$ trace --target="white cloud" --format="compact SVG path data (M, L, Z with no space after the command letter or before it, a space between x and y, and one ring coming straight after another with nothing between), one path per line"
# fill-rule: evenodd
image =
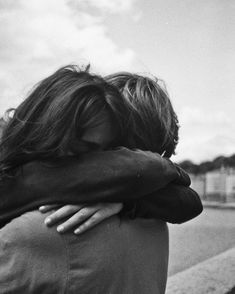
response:
M66 64L73 63L91 63L92 67L101 72L108 72L123 69L131 69L135 59L135 53L129 48L119 48L108 35L108 31L104 24L102 16L91 14L84 9L73 9L70 2L63 0L20 0L7 2L0 0L1 9L0 16L0 35L1 39L0 52L0 75L1 79L0 88L1 92L0 105L0 115L9 107L18 105L27 90L36 82L59 67ZM98 2L109 10L113 13L117 4L115 1L102 1ZM120 9L126 10L131 5L132 1L120 1Z
M121 13L130 10L133 6L134 2L136 2L136 0L78 0L77 3L82 4L85 6L92 6L101 10L111 13ZM72 1L76 2L74 0Z

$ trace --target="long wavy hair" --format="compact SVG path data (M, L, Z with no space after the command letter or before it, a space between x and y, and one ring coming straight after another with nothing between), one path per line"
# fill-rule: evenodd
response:
M79 142L79 140L87 129L96 125L98 116L106 109L112 118L112 122L115 126L120 143L116 142L116 145L121 145L121 139L124 135L124 131L128 122L128 108L122 96L116 88L105 81L102 77L89 73L89 65L84 71L73 65L69 65L58 70L54 73L37 84L29 95L17 108L13 110L13 116L8 115L8 121L5 126L3 132L0 145L0 178L11 173L19 166L29 161L44 158L56 158L66 155L73 147L74 141Z
M115 86L121 91L127 103L131 110L130 121L133 123L129 124L130 128L125 130L128 132L126 146L132 148L137 148L156 152L169 158L173 154L175 153L175 149L178 142L178 132L179 128L177 116L172 106L170 99L163 82L154 77L148 77L126 72L119 72L105 77L106 81ZM159 82L163 83L162 87Z

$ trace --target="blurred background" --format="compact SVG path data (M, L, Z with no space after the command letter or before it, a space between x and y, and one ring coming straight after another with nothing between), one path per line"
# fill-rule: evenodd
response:
M194 188L198 191L205 204L204 213L192 222L179 226L170 226L171 240L171 250L169 274L172 275L234 246L235 238L235 220L233 204L235 200L235 124L235 32L235 0L227 0L83 0L0 0L0 118L8 108L17 106L34 84L61 66L72 63L82 65L90 63L93 72L105 74L124 70L157 76L165 81L180 122L180 140L174 161L181 162L182 166L191 174ZM182 248L187 248L183 253Z

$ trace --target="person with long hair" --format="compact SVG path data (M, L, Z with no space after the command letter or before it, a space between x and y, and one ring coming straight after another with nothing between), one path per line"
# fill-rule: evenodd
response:
M120 72L105 77L106 81L117 88L122 94L125 101L126 105L130 112L129 122L131 121L130 127L126 126L126 133L125 146L132 149L137 148L150 151L155 152L166 158L170 158L175 152L178 141L178 134L179 126L177 116L173 108L167 92L164 86L164 82L152 76L143 76L126 72ZM170 185L159 192L156 198L156 194L150 195L146 198L135 201L135 215L143 217L155 217L171 223L181 223L195 217L202 208L198 197L191 189L176 185ZM47 225L52 225L71 215L73 215L69 220L59 227L59 231L66 231L72 229L80 224L78 232L81 233L98 223L102 220L102 217L94 217L84 222L88 216L83 214L82 205L67 205L53 213L46 221ZM41 212L46 212L51 209L55 209L56 205L48 205L41 207ZM90 211L91 215L97 208L95 205ZM136 215L137 207L137 202L140 210ZM182 203L181 207L178 206ZM147 208L147 211L143 211Z
M128 148L139 148L161 153L174 151L166 136L159 134L158 147L146 147L142 145L145 140L139 128L144 131L147 125L136 119L131 103L120 94L116 87L106 82L100 77L90 74L86 71L78 71L73 67L67 67L60 70L40 83L29 96L17 109L4 130L1 145L1 203L1 221L4 226L1 232L1 246L0 257L3 265L0 276L3 293L15 292L20 293L57 293L79 291L83 293L153 293L163 293L165 285L168 254L167 227L160 221L137 219L129 221L125 214L131 211L132 215L147 218L170 218L176 209L179 216L182 208L182 199L186 199L187 220L202 212L197 194L187 187L190 181L185 173L166 158L150 151L132 150ZM36 212L25 213L43 204L58 203L81 203L78 210L84 210L85 204L98 202L112 203L116 208L107 217L114 215L78 239L72 234L59 236L54 230L48 230L43 225L43 216ZM163 198L162 206L157 204L158 195L156 191L165 187L165 191L159 191ZM178 128L168 135L176 145ZM177 201L172 197L173 206L169 205L169 191L178 195ZM124 207L124 216L120 218L115 215ZM138 115L144 108L136 109ZM172 129L172 124L166 124L167 128ZM128 147L115 149L118 145ZM6 247L6 239L11 246ZM167 207L171 208L167 211L163 211ZM151 262L150 256L155 256ZM158 124L160 118L156 116ZM159 252L163 254L162 259Z

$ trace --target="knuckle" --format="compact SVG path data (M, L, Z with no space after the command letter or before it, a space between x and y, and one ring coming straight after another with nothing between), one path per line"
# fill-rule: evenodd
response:
M74 205L70 204L68 205L66 205L65 208L69 210L73 210L74 209Z
M88 209L86 208L83 209L79 211L79 216L81 217L85 217L88 213Z
M89 218L89 223L93 224L95 222L99 219L99 214L93 214L95 215L91 216L90 220Z
M95 213L92 217L92 219L96 219L101 217L103 213L101 211L97 211L96 214Z

